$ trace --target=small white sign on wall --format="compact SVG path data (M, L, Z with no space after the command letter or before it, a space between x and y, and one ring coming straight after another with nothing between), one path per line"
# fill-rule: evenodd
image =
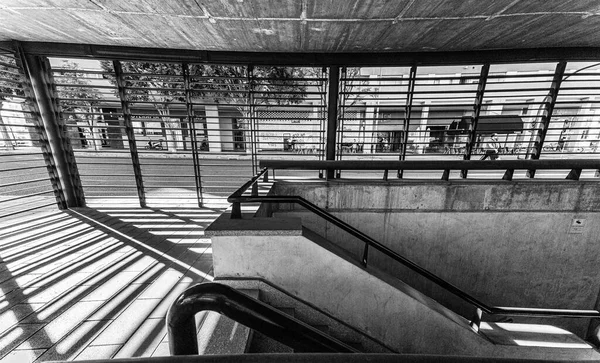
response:
M570 234L580 234L584 232L585 227L586 223L586 219L578 218L573 218L572 221L569 231Z

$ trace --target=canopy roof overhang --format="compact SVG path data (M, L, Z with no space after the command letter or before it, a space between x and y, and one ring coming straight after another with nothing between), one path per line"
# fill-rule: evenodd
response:
M502 117L486 116L480 116L477 126L477 133L496 133L500 134L515 133L519 133L523 131L523 121L521 117L517 116L506 116Z
M374 0L338 1L304 0L217 0L207 2L146 0L119 1L77 0L13 0L0 5L0 41L35 42L39 51L43 42L47 52L68 51L65 45L50 50L55 43L72 46L77 54L114 57L128 48L125 57L139 58L162 49L163 56L176 56L187 51L196 51L193 56L204 55L204 60L221 51L219 61L239 62L239 58L227 53L245 52L247 61L254 54L271 54L274 61L292 64L297 62L318 64L351 63L355 55L358 63L379 58L375 53L384 54L383 62L393 63L395 53L421 54L422 59L428 58L425 54L438 53L451 54L449 60L457 61L460 54L484 51L491 62L499 55L514 54L517 59L544 59L544 53L535 50L569 48L563 55L569 57L583 49L600 48L600 4L594 0L571 2L556 0L549 1L501 0L489 1L467 0L412 0L384 1ZM302 55L299 61L293 54ZM269 63L263 56L260 61Z
M523 132L524 124L522 118L518 116L512 116L480 116L477 123L477 133L497 133L501 134L518 133ZM456 120L451 123L449 127L449 134L466 134L471 127L472 121L471 117L464 117L459 120Z

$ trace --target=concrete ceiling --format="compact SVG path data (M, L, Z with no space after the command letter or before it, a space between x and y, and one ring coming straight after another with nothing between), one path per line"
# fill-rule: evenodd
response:
M378 0L0 0L0 41L11 40L199 50L267 52L374 52L460 51L556 47L600 47L600 2L595 0Z

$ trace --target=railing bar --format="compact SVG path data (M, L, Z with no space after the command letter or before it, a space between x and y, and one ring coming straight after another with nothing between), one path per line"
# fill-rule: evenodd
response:
M571 169L575 168L588 169L595 169L600 168L600 160L592 159L550 159L524 160L519 160L440 160L423 160L393 161L371 160L339 160L335 161L303 160L260 160L260 166L264 168L310 170L316 170L330 168L349 170L383 170L388 169L392 170L396 169L415 170L443 170L447 169L454 170L468 169L475 170L491 170L524 169L532 168L539 169Z

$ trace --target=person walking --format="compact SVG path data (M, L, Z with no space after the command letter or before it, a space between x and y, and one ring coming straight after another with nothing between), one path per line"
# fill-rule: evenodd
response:
M484 139L484 147L485 153L480 160L484 160L489 157L490 159L491 160L495 160L499 158L498 152L500 148L500 145L497 137L496 134L492 134L491 137Z

